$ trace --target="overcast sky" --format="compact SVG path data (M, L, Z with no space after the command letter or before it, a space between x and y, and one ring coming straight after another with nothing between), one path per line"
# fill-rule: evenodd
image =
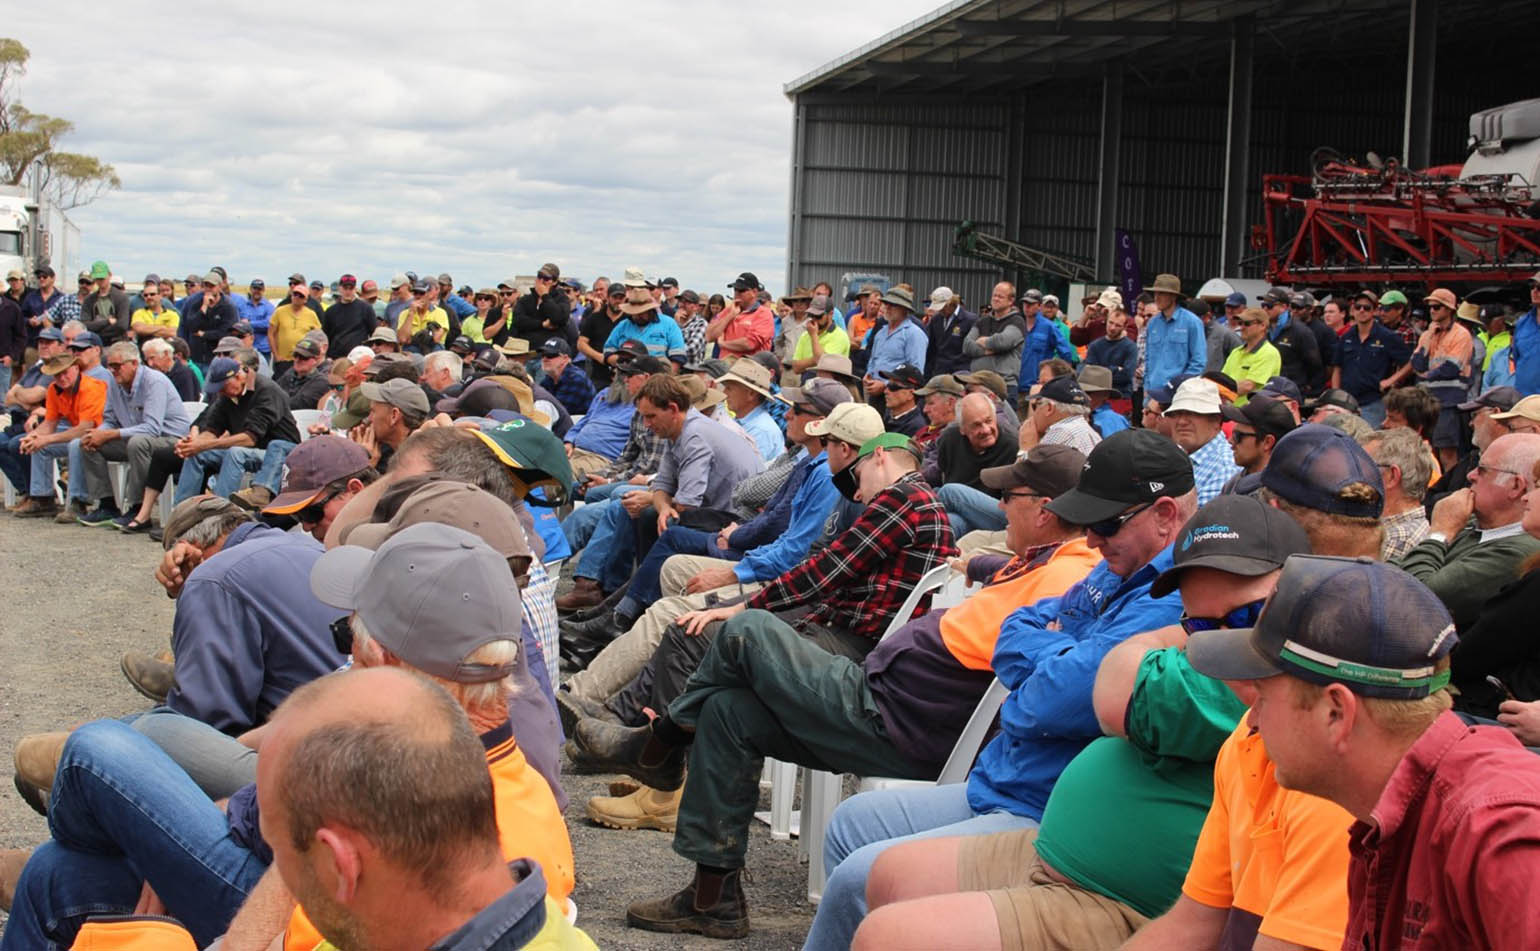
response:
M784 280L791 117L782 84L934 8L938 0L786 0L768 4L590 1L543 4L270 2L257 7L206 7L130 0L109 7L76 2L13 5L0 31L22 41L33 54L19 97L29 109L68 118L77 129L62 145L115 164L124 187L70 214L83 233L83 264L100 257L133 282L152 270L179 276L223 263L238 284L259 275L272 287L295 269L330 282L345 270L383 281L395 270L449 271L457 283L488 284L552 261L584 281L634 265L713 291L747 268L778 293Z

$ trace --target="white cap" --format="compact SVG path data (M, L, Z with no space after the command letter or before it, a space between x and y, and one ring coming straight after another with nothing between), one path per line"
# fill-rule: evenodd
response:
M1121 294L1116 288L1108 287L1101 292L1097 300L1097 304L1108 309L1123 309L1123 299Z
M1164 415L1183 411L1197 414L1218 416L1221 412L1221 400L1217 384L1212 380L1196 377L1183 382L1176 391L1168 408L1164 411Z
M953 290L945 286L941 286L933 290L930 296L927 310L933 311L941 308L945 306L953 300L955 296Z
M355 364L360 360L367 357L372 358L373 352L370 347L364 345L360 345L353 348L347 355L348 360Z
M884 428L881 417L875 409L866 403L852 402L838 404L826 417L808 422L805 429L809 435L819 436L826 435L858 447L883 432Z
M648 286L648 282L641 267L628 267L624 269L622 284L627 287L634 288L644 288Z

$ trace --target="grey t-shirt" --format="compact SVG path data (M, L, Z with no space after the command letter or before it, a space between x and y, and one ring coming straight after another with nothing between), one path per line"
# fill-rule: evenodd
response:
M680 505L728 511L732 509L732 490L741 481L760 472L765 464L753 444L692 408L687 415L680 436L668 445L651 488L669 493Z

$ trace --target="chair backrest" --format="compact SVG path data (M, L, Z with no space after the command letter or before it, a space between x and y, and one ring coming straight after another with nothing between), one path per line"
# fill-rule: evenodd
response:
M910 620L914 611L924 596L940 588L946 581L953 570L945 561L930 570L917 582L883 634L884 639Z
M940 589L933 598L931 604L932 610L954 607L962 602L969 595L968 579L966 573L954 571L945 581Z
M997 677L991 682L962 731L937 779L937 785L957 784L965 780L992 724L1009 691Z
M183 401L184 408L188 414L190 421L195 421L207 407L207 404L200 401L187 401Z
M299 409L290 411L299 431L302 443L310 437L309 427L315 424L326 422L328 418L328 414L320 410L314 409Z

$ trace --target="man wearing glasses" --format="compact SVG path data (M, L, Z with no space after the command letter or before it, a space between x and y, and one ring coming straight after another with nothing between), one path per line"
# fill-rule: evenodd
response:
M1238 394L1234 405L1245 405L1253 393L1265 387L1268 380L1281 372L1281 356L1276 348L1268 339L1269 316L1261 308L1248 308L1230 319L1242 338L1242 345L1230 351L1223 364L1221 372L1235 380Z
M534 351L549 337L556 335L569 340L568 327L571 321L571 307L566 294L560 283L560 268L552 262L541 266L536 276L534 286L514 303L510 328L512 335L526 340Z
M1377 429L1383 425L1385 417L1382 395L1397 384L1399 371L1407 365L1412 351L1399 334L1375 320L1380 300L1374 292L1363 289L1353 299L1349 309L1354 324L1340 337L1338 348L1338 365L1332 369L1331 387L1345 390L1358 401L1361 415L1370 426Z

